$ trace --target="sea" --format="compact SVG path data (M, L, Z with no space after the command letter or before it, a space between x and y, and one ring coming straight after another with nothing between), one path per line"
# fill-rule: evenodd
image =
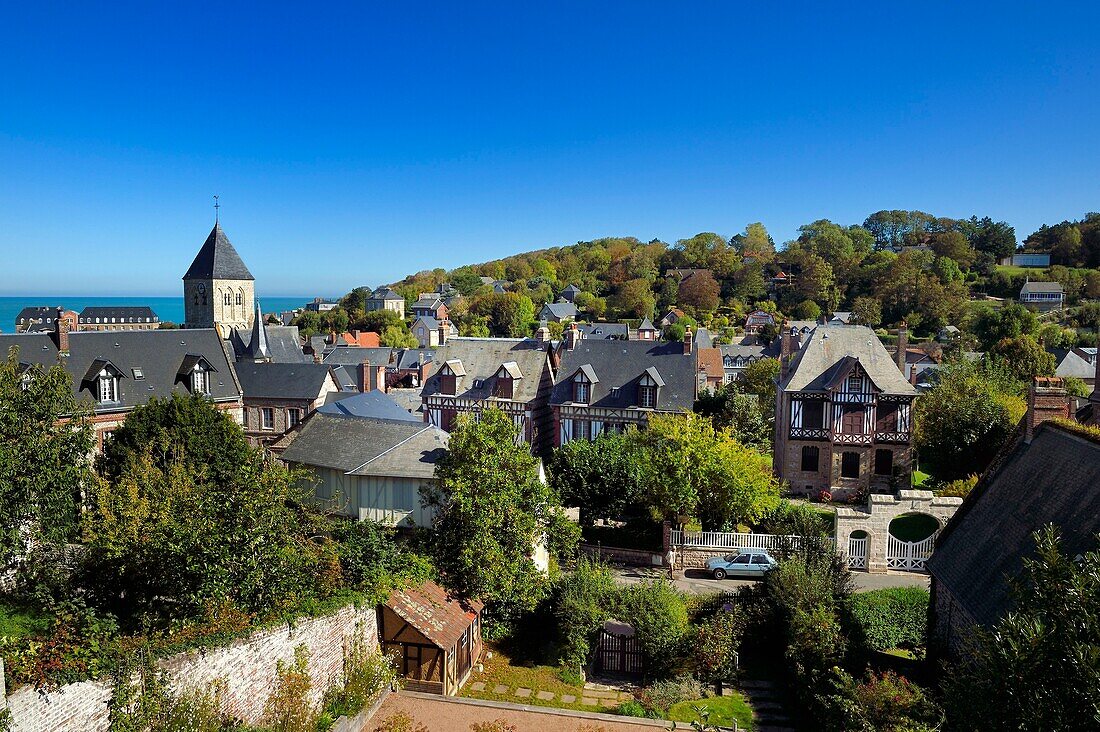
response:
M88 306L149 306L156 314L162 322L172 322L180 325L184 320L184 297L129 296L125 297L95 296L0 296L0 332L15 333L15 321L18 314L24 307L35 306L60 307L78 312ZM276 296L266 297L259 295L258 299L262 310L265 314L282 312L304 307L306 303L311 302L314 298L301 296L295 297Z

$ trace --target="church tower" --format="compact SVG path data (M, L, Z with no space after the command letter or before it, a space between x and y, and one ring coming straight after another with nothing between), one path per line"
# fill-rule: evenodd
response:
M254 278L221 228L218 222L214 227L183 278L185 307L185 328L207 328L218 327L223 338L227 338L234 327L245 331L251 327L255 308Z

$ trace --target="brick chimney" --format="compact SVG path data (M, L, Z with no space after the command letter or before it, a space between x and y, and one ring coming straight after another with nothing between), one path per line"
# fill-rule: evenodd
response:
M692 353L693 339L693 334L689 325L685 329L683 339L683 351L684 355L689 355Z
M897 330L898 336L898 340L896 358L896 364L903 376L906 376L906 355L908 344L908 339L907 324L903 320L899 325Z
M62 307L58 307L56 313L54 321L54 339L59 352L67 354L69 351L69 336L71 325L70 319L66 317Z
M1029 387L1026 426L1025 442L1030 443L1037 427L1044 422L1056 418L1070 419L1071 413L1070 399L1064 386L1063 379L1056 377L1035 377Z
M565 333L566 348L571 351L574 350L580 339L580 333L575 322L570 322L568 329Z
M781 369L781 378L786 376L791 358L794 350L794 336L792 333L793 328L789 320L784 320L781 326L780 335L780 354L779 358Z
M535 333L535 339L538 346L543 347L549 343L551 339L549 330L546 321L541 321L540 324Z
M438 337L438 341L441 346L446 344L449 332L449 327L450 325L448 320L444 319L440 323L438 330L439 335Z

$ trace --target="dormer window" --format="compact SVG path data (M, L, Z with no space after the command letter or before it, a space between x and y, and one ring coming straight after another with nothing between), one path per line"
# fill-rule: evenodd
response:
M523 378L523 375L517 363L513 361L509 361L502 364L494 374L493 396L498 398L511 399L514 397L514 387L515 381Z
M467 375L460 359L454 359L446 362L440 370L440 391L442 394L455 396L458 392L458 383L460 378Z
M588 404L590 400L591 392L591 383L587 376L582 372L578 372L574 378L573 383L573 401L577 403Z
M97 381L98 387L98 401L101 403L109 403L118 401L118 380L115 375L106 369L100 371Z
M638 381L638 407L646 409L655 409L657 405L658 401L659 388L666 384L660 374L655 367L648 367Z
M196 364L191 375L191 390L193 394L202 394L207 395L210 393L209 386L209 376L207 371L203 368L201 364Z

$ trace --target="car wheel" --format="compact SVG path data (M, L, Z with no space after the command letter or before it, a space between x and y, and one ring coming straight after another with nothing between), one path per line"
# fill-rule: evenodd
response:
M713 577L717 580L723 580L726 576L726 571L720 568L713 570Z

